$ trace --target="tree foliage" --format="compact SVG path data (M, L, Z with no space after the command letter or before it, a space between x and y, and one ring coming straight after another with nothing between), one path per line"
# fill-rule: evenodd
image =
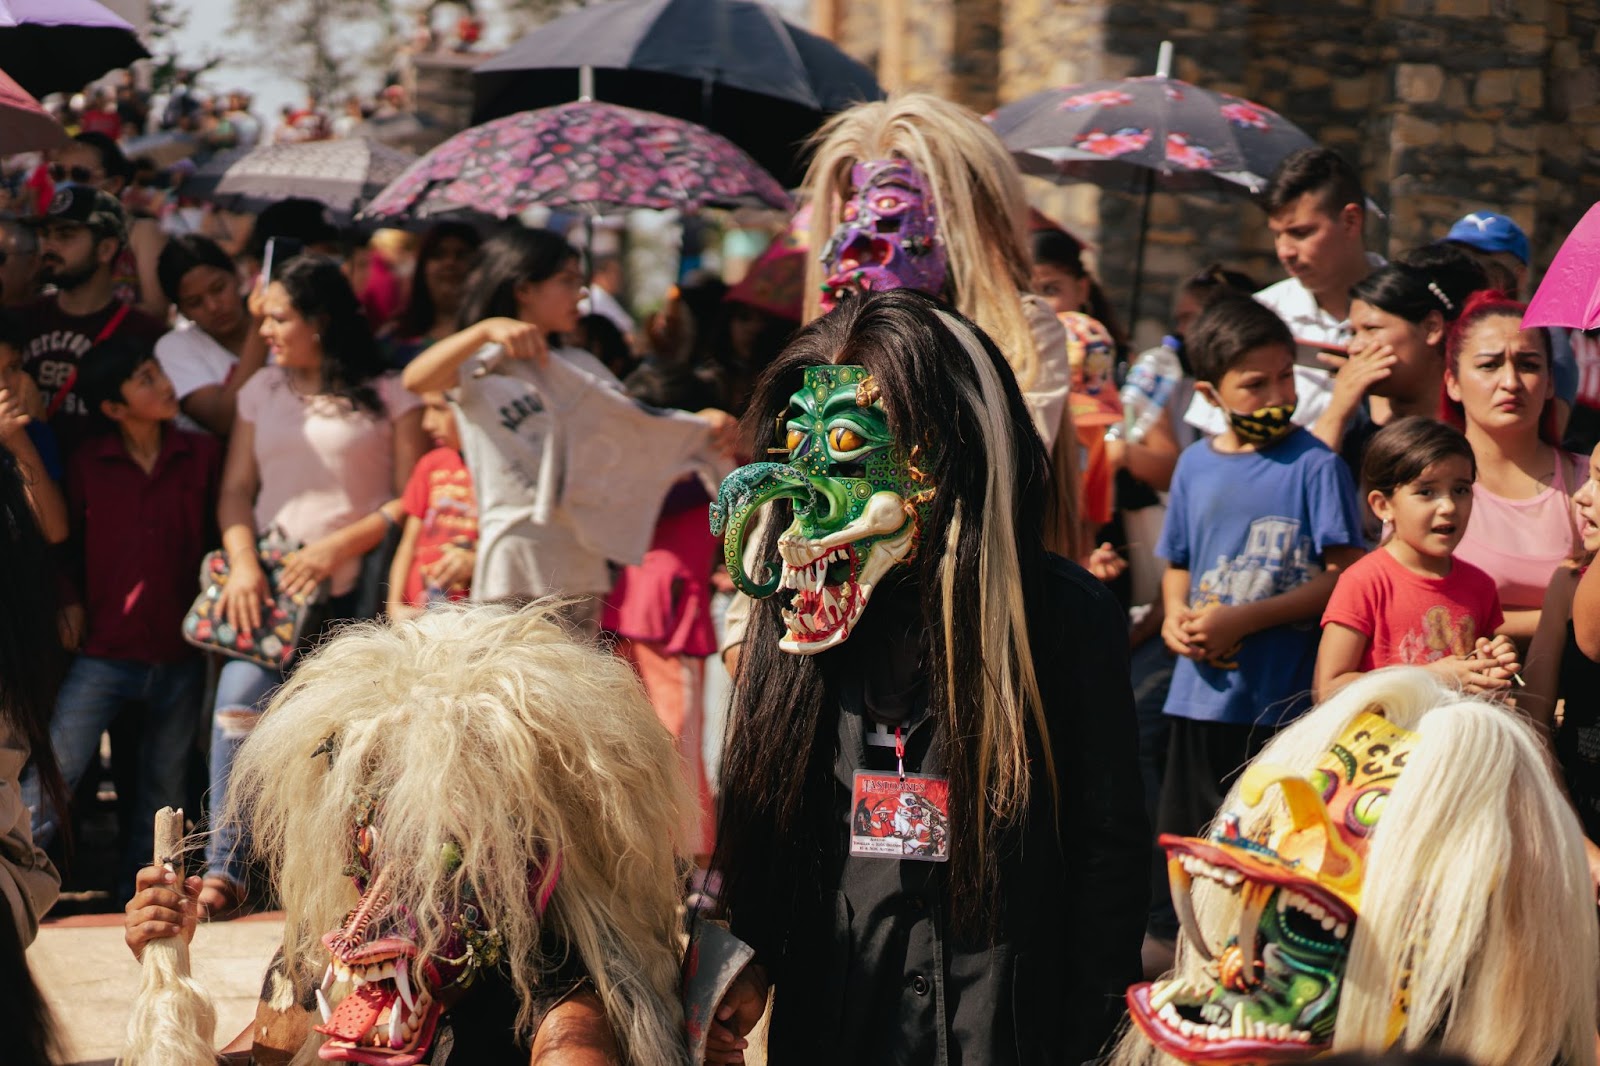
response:
M308 94L324 101L348 89L353 78L376 59L384 63L393 57L395 14L393 0L234 0L234 28L251 37L261 53L251 58L304 84Z

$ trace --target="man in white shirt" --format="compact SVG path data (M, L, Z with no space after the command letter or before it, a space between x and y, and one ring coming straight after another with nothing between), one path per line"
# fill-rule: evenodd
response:
M229 435L235 418L235 399L240 388L266 361L267 348L260 334L260 319L250 313L230 257L213 241L197 234L173 237L163 249L156 265L161 284L181 316L177 327L163 336L155 345L156 357L177 391L180 407L179 425L192 429L203 429L222 437Z
M1297 405L1294 422L1310 427L1328 406L1333 388L1332 374L1314 363L1320 351L1329 354L1321 363L1336 363L1351 339L1349 289L1385 263L1382 257L1367 252L1364 243L1365 199L1356 171L1334 151L1321 147L1303 149L1283 159L1262 196L1278 257L1290 276L1255 293L1256 300L1275 311L1288 325L1302 352L1296 367ZM1195 397L1184 420L1207 434L1220 433L1226 421L1217 408Z

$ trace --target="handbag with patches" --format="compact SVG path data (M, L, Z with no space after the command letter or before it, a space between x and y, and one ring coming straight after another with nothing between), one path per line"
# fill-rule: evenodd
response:
M313 625L318 608L327 598L327 583L294 597L280 593L284 559L298 547L277 536L269 536L258 543L258 557L271 591L270 602L262 605L262 626L243 632L228 624L221 608L222 592L231 575L226 550L208 552L202 562L200 574L201 592L183 620L182 632L185 639L197 647L278 670L285 670Z

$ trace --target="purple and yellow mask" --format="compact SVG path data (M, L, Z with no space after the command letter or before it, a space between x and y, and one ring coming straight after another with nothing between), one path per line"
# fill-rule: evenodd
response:
M907 449L892 433L874 381L863 366L829 365L805 368L803 387L793 395L779 426L783 447L771 449L787 461L754 463L735 470L724 481L711 511L712 532L724 536L724 558L735 586L755 599L783 594L790 599L782 614L786 631L779 647L793 654L813 654L842 644L859 620L874 589L892 568L911 561L935 491L915 464L916 449ZM779 498L791 501L795 518L778 540L781 568L759 583L744 571L743 556L750 524L764 505Z
M922 176L907 161L895 159L856 163L850 174L855 193L842 207L840 222L820 255L826 273L820 304L824 312L831 310L846 291L877 291L908 287L938 297L946 281L947 262L931 195Z
M1203 980L1172 978L1135 986L1126 994L1133 1022L1158 1049L1184 1062L1233 1064L1299 1061L1323 1053L1330 1047L1353 932L1358 920L1369 837L1380 820L1389 795L1417 736L1372 713L1357 715L1308 779L1266 763L1252 763L1241 778L1239 796L1247 807L1256 808L1276 785L1286 810L1253 839L1241 836L1239 814L1225 812L1210 839L1162 836L1174 900L1185 937L1206 962ZM1197 919L1192 894L1196 878L1238 896L1238 926L1209 937Z

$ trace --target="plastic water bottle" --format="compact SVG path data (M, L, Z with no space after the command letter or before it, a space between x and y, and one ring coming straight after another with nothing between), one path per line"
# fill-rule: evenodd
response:
M1177 354L1178 340L1170 335L1163 338L1162 344L1142 352L1130 367L1125 383L1120 391L1120 398L1123 409L1123 420L1112 425L1106 431L1106 440L1125 440L1130 443L1140 443L1159 418L1182 376L1182 366Z

